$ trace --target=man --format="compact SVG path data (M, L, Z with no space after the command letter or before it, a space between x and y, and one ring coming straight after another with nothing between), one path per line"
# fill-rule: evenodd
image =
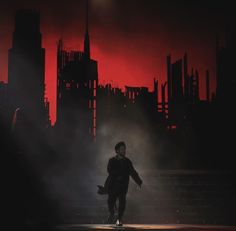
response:
M109 174L104 187L108 194L108 205L109 213L108 223L112 222L114 218L114 208L117 198L119 201L118 214L118 218L116 222L116 226L122 226L122 222L121 222L123 214L125 209L126 203L126 195L128 190L129 180L130 175L133 179L139 186L141 189L142 181L137 172L134 168L132 163L126 156L126 144L122 141L115 145L116 156L110 158L107 166L107 170Z

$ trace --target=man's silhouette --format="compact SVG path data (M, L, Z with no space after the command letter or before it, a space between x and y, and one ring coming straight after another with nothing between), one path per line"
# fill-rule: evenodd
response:
M108 223L112 223L114 218L114 208L117 198L119 201L118 214L118 218L116 222L116 226L122 226L121 220L125 209L126 203L126 195L128 190L129 180L130 175L133 179L139 186L141 189L142 181L137 172L134 168L132 162L125 156L126 152L126 146L124 142L120 142L115 145L116 156L110 158L107 166L107 170L109 174L104 186L104 193L108 193L108 206L109 212Z

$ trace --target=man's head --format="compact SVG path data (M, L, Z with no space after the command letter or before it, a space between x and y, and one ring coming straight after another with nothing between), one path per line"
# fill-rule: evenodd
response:
M126 153L126 146L125 142L122 141L120 142L115 145L115 149L116 153L124 157Z

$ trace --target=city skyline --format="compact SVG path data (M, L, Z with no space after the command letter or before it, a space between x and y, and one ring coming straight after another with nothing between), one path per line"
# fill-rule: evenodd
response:
M169 36L169 45L163 46L163 34L167 33L171 35L171 26L168 26L172 20L162 22L162 29L166 22L166 27L161 34L158 28L154 32L147 34L147 29L141 27L138 31L134 24L134 20L138 11L131 12L132 19L129 26L126 39L120 32L125 25L121 26L122 23L116 25L113 20L111 20L111 24L117 26L113 28L118 28L118 32L113 35L111 33L103 34L99 39L98 29L102 29L101 25L97 28L93 18L99 17L97 9L107 13L104 17L99 19L104 20L108 17L110 9L105 7L94 5L94 1L92 1L91 8L90 24L91 50L91 57L98 60L99 84L111 83L114 85L124 89L125 85L132 86L145 86L152 90L153 78L157 78L162 84L167 80L166 69L166 56L171 54L173 60L177 60L187 51L189 59L189 69L193 68L199 70L200 82L200 98L205 98L205 71L209 68L210 83L211 91L215 91L215 34L211 31L206 33L206 38L203 33L206 28L203 28L202 34L197 41L191 37L193 32L189 31L189 35L183 39L185 41L180 41L174 30L172 33L177 36L172 42L172 50L170 40L171 36ZM46 95L50 102L52 122L55 123L56 87L56 42L62 33L66 45L64 46L77 50L81 50L83 42L84 18L83 9L81 9L84 5L84 1L80 1L78 9L79 18L72 24L70 20L75 16L74 10L68 20L68 29L59 30L57 26L54 28L50 26L46 27L45 21L48 17L45 13L52 9L45 4L41 7L40 11L42 15L42 32L43 46L46 50ZM7 55L4 49L0 47L1 48L0 61L1 66L6 66ZM198 53L201 48L197 46L208 47L206 54L200 58ZM0 79L6 81L6 69L3 67L0 75ZM9 26L1 44L9 37L7 31L11 30L11 26ZM52 15L52 24L57 20L55 11ZM9 13L8 20L3 16L5 20L5 25L9 25L11 20L9 22ZM187 39L191 44L186 43L185 50L182 45ZM106 45L100 40L111 40ZM109 25L105 23L102 30L106 30ZM146 37L139 33L143 30L146 34ZM157 22L155 17L154 23L150 24L150 28ZM138 13L140 11L141 1L139 1ZM212 10L209 14L212 16L216 10ZM115 35L120 39L115 41L113 37ZM131 49L127 49L125 54L124 50L128 45ZM173 6L178 10L180 7L175 4ZM150 22L150 18L146 18L146 23ZM207 40L204 44L201 37ZM157 34L153 38L148 35ZM179 24L184 23L179 18ZM145 9L142 16L146 16ZM35 2L35 7L40 4ZM140 19L135 23L140 24ZM159 6L163 7L163 2ZM66 8L72 9L68 5ZM201 49L202 53L206 49ZM130 9L129 3L127 8ZM175 19L176 15L171 18ZM116 35L119 31L120 35ZM210 45L210 49L206 44Z
M127 123L131 126L138 123L143 129L150 126L150 132L155 140L160 128L163 129L163 133L175 134L174 138L180 132L183 137L193 129L202 141L202 129L211 133L212 119L216 120L222 116L233 116L232 110L221 112L221 108L232 104L235 99L234 65L235 37L234 30L230 33L223 48L217 41L215 46L217 67L216 80L216 94L210 91L211 82L209 76L209 69L205 73L205 89L206 100L201 100L200 93L204 89L200 87L199 70L189 68L189 60L187 52L176 61L170 54L166 58L167 81L163 82L157 78L153 78L153 91L149 91L148 87L125 85L125 91L110 84L102 85L97 84L99 79L97 66L98 61L93 59L90 54L90 41L88 15L84 35L84 50L68 50L64 47L62 38L58 41L57 54L57 109L58 115L56 125L53 130L61 140L71 142L76 137L82 141L82 137L96 142L98 133L99 139L103 137L103 127L107 123L111 123L110 128L117 123ZM40 12L33 9L20 9L15 16L15 27L12 47L9 51L9 84L1 83L1 96L3 100L0 106L4 116L8 117L7 122L14 130L24 132L20 128L31 124L41 129L51 128L49 113L50 104L45 93L45 51L42 45L40 27ZM67 139L63 138L66 134Z

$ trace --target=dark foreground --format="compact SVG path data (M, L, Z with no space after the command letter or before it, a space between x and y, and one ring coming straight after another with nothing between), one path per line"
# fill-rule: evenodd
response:
M141 230L168 230L172 231L176 230L181 231L181 230L188 231L219 231L236 230L236 226L225 226L205 225L200 225L180 224L129 224L124 224L123 227L115 227L114 225L96 224L75 224L73 225L66 225L60 226L55 230L68 231L77 231L100 230L134 230L132 231Z

